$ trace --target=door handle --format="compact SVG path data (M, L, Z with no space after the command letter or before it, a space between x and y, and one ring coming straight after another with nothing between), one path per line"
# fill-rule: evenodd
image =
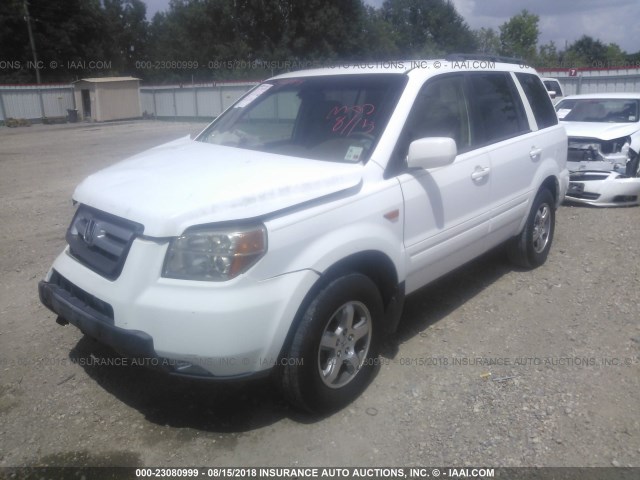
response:
M529 154L530 158L534 160L540 157L541 153L542 153L542 149L534 147L532 147Z
M472 180L477 181L483 178L489 174L490 172L490 168L488 167L484 167L477 166L475 170L472 172L471 176Z

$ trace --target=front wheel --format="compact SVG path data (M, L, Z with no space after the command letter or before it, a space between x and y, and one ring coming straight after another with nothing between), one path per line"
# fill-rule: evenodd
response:
M370 381L378 355L378 332L383 314L383 306L379 290L369 278L361 274L353 273L335 279L322 289L307 308L295 332L287 355L288 359L278 376L278 380L285 396L294 405L313 413L327 413L343 407L358 397Z
M538 192L535 198L524 228L521 233L508 243L507 250L510 260L516 265L525 268L534 268L543 264L546 260L552 243L555 227L555 206L554 197L548 189L544 188Z

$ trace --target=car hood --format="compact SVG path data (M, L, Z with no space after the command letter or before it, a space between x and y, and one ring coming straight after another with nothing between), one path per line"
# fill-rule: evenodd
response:
M145 225L144 234L154 237L180 236L188 226L210 223L240 220L258 217L357 186L361 183L363 168L362 164L346 164L304 159L196 142L187 137L151 149L89 176L77 188L74 194L75 201Z
M564 126L569 137L576 137L593 138L607 141L631 135L640 129L639 123L616 123L582 122L561 122Z

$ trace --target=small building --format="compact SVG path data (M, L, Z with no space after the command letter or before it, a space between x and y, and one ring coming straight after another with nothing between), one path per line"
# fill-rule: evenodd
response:
M105 77L103 78L87 78L73 82L75 99L75 104L77 105L79 118L88 121L104 121L128 119L141 117L141 107L139 89L139 79L132 77Z

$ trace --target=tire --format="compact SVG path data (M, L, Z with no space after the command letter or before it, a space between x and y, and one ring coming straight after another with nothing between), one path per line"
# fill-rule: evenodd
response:
M323 414L338 410L351 402L361 394L370 382L378 356L378 338L383 312L383 306L379 290L369 278L361 274L353 273L334 279L320 291L305 311L296 329L278 378L284 396L292 404L311 413Z
M507 251L510 261L517 266L529 269L535 268L545 263L552 243L555 229L555 203L553 195L547 188L543 188L537 194L535 198L524 228L521 233L509 242L507 246Z

